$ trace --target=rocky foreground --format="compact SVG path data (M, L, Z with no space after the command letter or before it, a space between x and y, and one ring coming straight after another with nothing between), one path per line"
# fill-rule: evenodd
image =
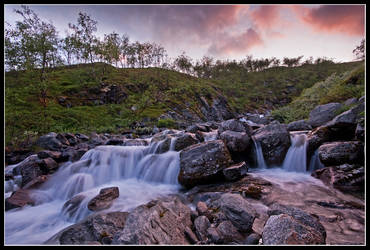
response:
M185 131L165 130L135 139L128 135L92 134L50 133L39 138L36 145L44 149L38 152L6 152L6 162L11 165L5 169L5 180L15 185L6 186L6 192L11 194L5 201L5 210L20 209L26 205L33 206L38 204L30 193L48 180L59 169L64 167L66 162L76 162L89 150L101 145L144 146L156 144L155 153L160 154L170 150L180 151L180 170L177 181L184 187L180 193L156 199L126 212L105 212L124 191L114 187L104 189L86 205L94 213L81 221L64 229L49 239L44 244L151 244L195 244L199 245L208 244L278 245L287 244L364 244L364 133L364 121L361 115L364 111L364 98L360 98L351 109L338 115L333 115L342 105L334 103L318 106L312 111L309 119L285 124L263 117L248 115L221 122L199 123L188 127ZM251 171L255 164L255 143L260 145L267 166L281 166L291 144L290 131L309 130L307 137L307 167L316 154L320 158L321 167L314 166L311 179L289 181L269 175L269 169L264 173ZM72 216L83 200L77 195L66 202L63 209ZM89 161L80 163L89 166Z

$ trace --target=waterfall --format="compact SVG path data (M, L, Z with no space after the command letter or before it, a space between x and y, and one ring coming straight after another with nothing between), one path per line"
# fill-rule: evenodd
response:
M283 169L287 171L302 172L306 172L307 170L307 160L306 162L307 154L307 135L301 131L295 131L297 132L292 132L290 133L291 141L291 145L286 155L283 163L282 168Z
M265 162L261 146L259 142L254 139L256 138L252 137L252 140L254 144L255 148L257 164L257 167L261 169L266 169L267 167L266 163Z
M177 179L179 171L179 152L173 151L176 138L172 137L170 145L170 150L161 154L155 153L157 148L166 141L153 142L148 146L114 146L110 145L98 146L86 152L79 161L64 164L43 184L38 189L30 190L30 195L36 202L35 206L26 206L21 209L8 210L5 214L5 243L10 244L40 244L62 229L85 218L92 213L87 207L88 202L99 193L102 188L114 186L118 186L120 195L106 212L113 211L127 211L158 197L178 192L180 186ZM14 191L15 185L10 181L5 184L7 191ZM66 202L72 199L80 201L76 205Z
M318 150L319 149L316 149L310 160L310 162L309 166L308 171L313 172L315 170L320 169L325 167L321 162L319 157Z

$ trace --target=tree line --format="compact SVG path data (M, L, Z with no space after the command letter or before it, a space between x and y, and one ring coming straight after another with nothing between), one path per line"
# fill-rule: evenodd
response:
M275 57L269 58L254 59L252 55L248 55L240 61L232 60L216 60L212 57L205 56L196 62L184 53L173 59L168 57L167 52L162 45L148 42L131 42L127 34L121 35L115 32L106 35L101 39L96 36L97 28L97 21L93 20L88 14L80 12L76 23L69 23L67 33L64 38L60 38L53 24L41 20L33 10L26 6L22 5L20 10L13 10L23 17L23 21L17 21L14 28L8 23L5 32L5 65L7 70L19 70L40 69L40 81L44 78L46 70L58 66L85 63L103 62L123 68L134 68L157 67L175 70L198 77L211 78L220 73L240 69L250 72L260 71L268 68L281 66L292 67L308 64L334 63L332 59L324 57L315 59L313 57L303 60L303 55L293 58L285 57L281 60ZM363 53L363 40L362 46L353 51L359 59Z

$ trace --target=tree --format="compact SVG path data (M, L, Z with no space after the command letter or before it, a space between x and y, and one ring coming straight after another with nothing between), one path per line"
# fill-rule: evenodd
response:
M174 64L175 68L182 72L187 73L191 73L192 67L192 59L186 55L186 54L183 50L183 53L176 58L174 62Z
M363 60L365 59L365 39L362 39L360 45L356 46L356 47L352 52L356 55L356 59Z

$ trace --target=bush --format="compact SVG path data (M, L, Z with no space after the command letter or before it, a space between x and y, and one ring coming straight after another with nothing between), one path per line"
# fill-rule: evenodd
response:
M161 127L170 128L174 128L176 124L176 123L173 119L169 118L167 119L162 119L158 121L157 126L158 127L163 128Z

